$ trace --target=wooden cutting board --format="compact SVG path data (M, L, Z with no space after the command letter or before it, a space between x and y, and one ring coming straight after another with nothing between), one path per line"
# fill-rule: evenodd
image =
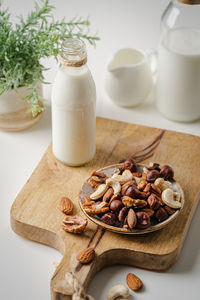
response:
M97 150L94 159L85 166L75 168L66 166L57 161L52 154L51 144L31 176L17 197L11 209L11 226L16 233L28 239L51 246L59 250L63 255L63 259L57 268L51 280L51 292L53 300L62 300L71 299L70 292L60 284L64 278L66 271L72 271L86 288L96 272L104 267L115 264L126 264L152 270L165 270L177 260L199 199L200 193L200 138L193 136L164 130L97 118ZM67 196L74 202L75 208L74 214L82 214L78 202L79 192L84 181L90 174L92 170L96 170L104 166L117 163L131 156L139 162L147 162L151 161L173 166L176 180L181 184L185 194L185 205L182 213L176 220L160 231L139 236L129 236L113 233L100 228L90 221L84 234L76 235L64 232L60 227L64 216L59 209L59 204L61 196ZM89 265L82 265L76 261L77 252L89 246L94 247L96 252L96 259Z

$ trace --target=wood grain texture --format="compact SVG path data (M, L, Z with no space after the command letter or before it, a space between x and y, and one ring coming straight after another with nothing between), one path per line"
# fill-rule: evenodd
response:
M37 167L17 197L11 209L11 226L16 233L28 239L48 245L57 249L63 254L63 258L56 270L51 281L52 300L64 300L71 299L71 292L67 291L63 283L64 276L67 271L74 271L77 277L86 288L92 277L103 267L114 264L126 264L148 269L159 270L165 270L177 260L192 218L200 196L199 180L200 176L200 138L194 136L163 130L98 118L97 123L97 151L93 160L85 166L73 168L65 166L56 160L52 154L50 145ZM163 164L170 164L175 169L175 178L181 185L185 194L185 205L181 214L176 220L160 231L139 236L129 236L113 233L98 227L90 221L88 226L84 233L80 235L69 234L61 230L61 224L64 216L59 209L60 197L67 196L73 201L75 208L74 214L83 214L80 210L78 203L78 197L81 186L92 170L97 170L104 166L117 163L131 156L135 157L139 163L151 161ZM94 247L97 254L95 260L89 265L83 265L77 262L76 256L79 251L87 246Z

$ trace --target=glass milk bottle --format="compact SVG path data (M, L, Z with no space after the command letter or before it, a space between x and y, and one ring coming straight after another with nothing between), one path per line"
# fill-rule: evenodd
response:
M95 154L96 146L96 119L95 115L96 95L95 85L91 74L87 64L87 56L85 44L82 40L69 38L63 41L62 46L62 50L59 56L60 66L55 79L52 90L52 148L54 156L60 161L70 166L79 166L91 160Z
M157 108L164 116L171 120L188 122L196 120L200 118L200 1L180 0L172 0L163 14L161 21L162 31L158 52L158 68L157 91Z

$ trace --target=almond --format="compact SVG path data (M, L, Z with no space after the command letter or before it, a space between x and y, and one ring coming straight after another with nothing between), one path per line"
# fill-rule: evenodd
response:
M95 252L94 248L90 247L91 248L86 248L80 251L77 256L77 260L81 263L83 264L87 264L91 262L94 258L95 256Z
M142 286L143 284L141 280L134 274L133 273L129 273L126 278L127 285L128 285L131 290L135 291L139 290Z
M60 201L60 210L64 213L68 215L68 214L72 213L74 206L71 200L67 197L62 197Z
M130 229L133 229L135 226L137 222L136 214L135 213L133 209L129 209L129 211L127 217L127 222Z

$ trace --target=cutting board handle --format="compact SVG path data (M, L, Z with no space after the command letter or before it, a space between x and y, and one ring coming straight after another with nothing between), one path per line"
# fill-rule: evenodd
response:
M57 268L51 280L51 294L52 292L51 299L54 300L71 300L72 298L73 293L73 289L70 284L71 283L66 280L65 276L67 272L73 272L73 273L81 285L85 288L87 287L91 278L94 273L94 269L95 261L91 264L88 265L76 264L76 269L74 270L70 267L69 260L69 256L64 255L62 260L58 267ZM72 264L72 260L70 259L70 260Z
M68 272L73 272L73 273L79 282L85 290L87 288L91 280L98 271L104 267L103 262L101 258L101 254L103 250L97 251L94 260L89 264L82 264L78 262L76 257L77 253L74 252L73 247L67 249L60 263L57 267L55 272L51 280L51 294L52 300L71 300L72 295L73 293L73 289L71 289L69 284L65 278L65 274ZM85 247L92 247L96 250L97 246L105 233L105 229L98 227L97 228L90 240L88 245Z

